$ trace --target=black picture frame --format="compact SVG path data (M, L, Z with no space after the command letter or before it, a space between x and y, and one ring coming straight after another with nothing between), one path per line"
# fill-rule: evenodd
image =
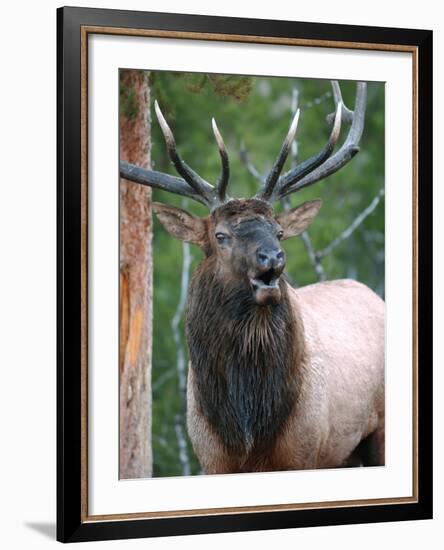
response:
M424 30L356 26L159 13L69 7L57 9L57 128L58 138L57 161L58 196L57 203L58 302L57 439L57 540L67 542L286 528L424 519L432 518L432 32ZM91 520L86 517L81 488L85 483L85 473L82 469L82 440L85 436L82 409L81 363L86 344L82 339L81 320L82 287L81 236L82 226L81 207L82 133L81 110L81 30L84 26L129 29L151 29L174 32L285 38L334 43L374 44L386 47L402 45L416 50L417 110L416 171L418 185L417 206L417 354L419 363L416 388L417 422L418 491L416 501L404 503L273 511L195 515L187 517L160 517L125 520Z

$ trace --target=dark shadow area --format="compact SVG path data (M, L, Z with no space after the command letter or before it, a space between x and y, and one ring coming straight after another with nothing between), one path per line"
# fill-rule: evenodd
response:
M29 528L39 533L47 538L54 540L56 539L56 526L55 522L25 522L24 525Z

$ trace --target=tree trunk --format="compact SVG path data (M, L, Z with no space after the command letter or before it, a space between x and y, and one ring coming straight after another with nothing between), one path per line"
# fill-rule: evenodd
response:
M120 183L120 457L120 479L148 477L152 475L151 419L151 361L152 339L152 250L151 189L121 178ZM140 71L123 69L120 74L120 159L150 169L150 118L148 73Z

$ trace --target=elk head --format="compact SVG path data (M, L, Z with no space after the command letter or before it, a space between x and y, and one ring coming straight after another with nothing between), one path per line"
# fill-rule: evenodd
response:
M219 206L206 218L197 217L181 209L153 202L153 208L164 227L171 235L181 240L199 245L208 257L212 259L214 267L214 275L221 281L227 284L243 285L250 288L257 304L264 305L279 302L281 295L279 283L286 263L285 253L281 247L281 240L300 234L306 228L317 213L321 205L321 201L310 201L288 212L275 216L270 205L258 199L241 200L236 199Z
M215 187L211 185L192 170L179 156L173 134L156 101L155 111L164 136L170 158L181 178L140 168L124 162L120 162L120 176L142 184L163 189L192 199L206 205L211 211L209 216L200 218L178 208L153 202L153 208L164 227L173 237L199 245L214 264L214 275L224 282L240 284L250 288L255 302L259 305L278 303L281 297L280 279L285 266L285 254L281 247L281 241L302 233L314 219L321 205L320 200L310 201L278 215L273 213L273 203L294 192L314 183L336 171L349 161L359 150L358 145L363 129L366 99L366 83L358 83L354 113L343 106L341 93L337 82L332 82L336 111L331 117L332 129L327 144L320 152L281 176L282 171L296 133L299 117L299 109L295 115L277 158L259 193L253 199L234 199L228 196L229 164L227 152L222 137L213 118L212 125L221 160L221 174ZM343 120L352 123L343 146L332 156Z

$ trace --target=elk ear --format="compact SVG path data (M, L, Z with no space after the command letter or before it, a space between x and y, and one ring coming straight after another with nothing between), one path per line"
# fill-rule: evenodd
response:
M322 200L315 200L311 201L308 201L297 207L287 212L280 214L276 217L276 220L282 228L284 233L282 239L286 239L301 234L311 223L317 214L322 204Z
M206 228L204 219L193 215L179 208L165 205L161 203L153 202L152 207L162 225L172 236L180 240L196 244L200 246L204 246L206 239Z

